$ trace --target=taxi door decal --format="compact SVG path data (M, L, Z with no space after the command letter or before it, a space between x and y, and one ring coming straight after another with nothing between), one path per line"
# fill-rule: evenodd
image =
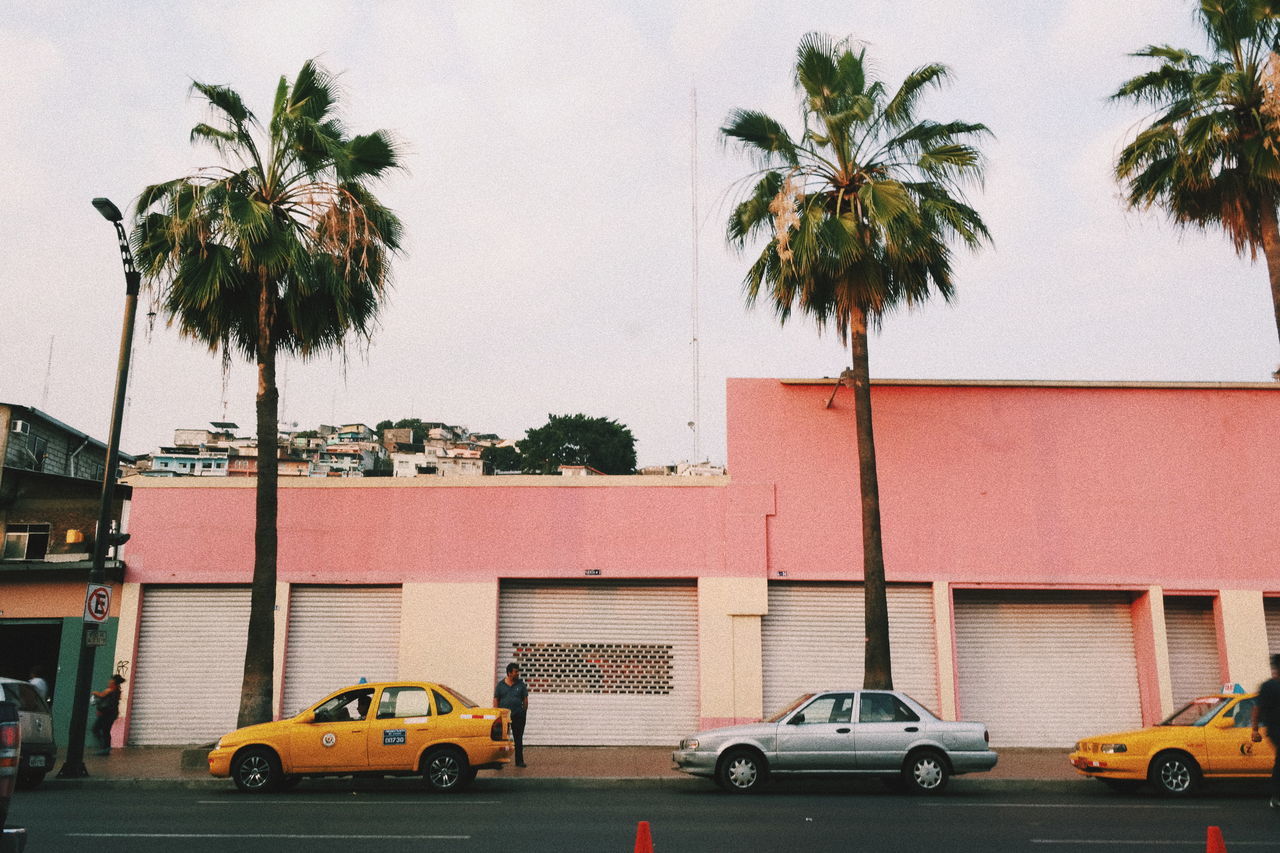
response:
M406 744L407 729L384 729L383 734L382 745L402 745Z

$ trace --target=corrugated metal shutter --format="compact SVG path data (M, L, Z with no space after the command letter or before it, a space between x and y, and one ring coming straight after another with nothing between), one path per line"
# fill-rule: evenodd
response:
M763 668L763 708L768 716L800 695L816 689L861 688L863 679L865 647L864 592L862 585L847 583L773 583L769 585L768 612L762 621ZM892 586L886 588L894 686L930 708L938 708L936 637L930 586Z
M1220 666L1212 599L1207 597L1171 596L1164 599L1165 621L1173 700L1175 709L1200 696L1218 691L1224 681Z
M1270 654L1280 654L1280 598L1269 597L1264 599L1265 617L1269 650Z
M960 712L963 718L987 723L993 746L1067 747L1082 736L1141 727L1141 714L1129 595L1124 593L1061 592L994 592L957 590L954 597Z
M525 740L528 745L671 745L698 727L698 591L695 585L600 583L578 585L530 582L504 582L500 591L498 660L493 682L504 676L506 664L517 659L531 692Z
M130 716L129 743L136 745L206 744L235 729L239 707L250 606L249 587L218 587L146 586L143 590L136 663L130 677L132 694Z
M282 715L290 716L314 703L332 691L356 683L362 678L370 682L397 679L398 673L401 610L401 588L397 586L364 587L295 585L291 587L283 689Z

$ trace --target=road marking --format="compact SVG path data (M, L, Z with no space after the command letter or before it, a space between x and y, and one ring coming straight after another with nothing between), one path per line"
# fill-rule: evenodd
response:
M336 799L332 800L309 800L289 799L267 800L257 799L249 800L229 799L227 800L198 800L197 804L238 806L243 805L323 805L327 806L350 805L409 805L414 807L422 806L471 805L499 805L502 801L492 801L470 800L449 802L437 800L409 801L365 800Z
M1105 804L1083 803L1079 804L1045 803L959 803L937 802L919 804L928 807L959 808L1030 808L1053 809L1161 809L1179 809L1190 810L1207 808L1207 805L1184 804L1121 804L1117 803Z
M1054 845L1134 846L1153 846L1162 848L1176 846L1191 847L1203 849L1205 845L1205 841L1135 840L1095 839L1030 839L1031 844ZM1246 846L1280 848L1280 842L1270 841L1243 841L1233 840L1229 846L1233 849Z
M407 835L335 834L295 834L233 833L66 833L67 837L94 838L154 838L177 839L306 839L377 840L470 840L470 835Z

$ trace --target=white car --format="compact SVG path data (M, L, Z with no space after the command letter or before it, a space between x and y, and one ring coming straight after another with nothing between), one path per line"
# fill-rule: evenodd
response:
M714 779L721 787L740 794L760 789L770 776L844 774L880 777L903 783L910 790L921 793L940 793L951 775L989 770L997 763L997 754L989 748L989 735L983 723L943 721L903 692L880 690L836 690L804 694L779 713L764 721L703 731L683 740L672 756L679 771Z
M20 719L21 749L16 785L20 788L35 788L53 767L57 753L54 737L51 710L32 685L25 681L0 677L0 687L4 699L18 706Z

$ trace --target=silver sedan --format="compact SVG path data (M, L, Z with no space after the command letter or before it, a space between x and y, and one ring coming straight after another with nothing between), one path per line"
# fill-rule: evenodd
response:
M848 690L807 693L766 721L707 730L684 739L672 756L678 770L711 779L733 793L758 790L772 774L850 774L885 777L919 793L940 793L951 775L990 770L997 762L997 754L990 749L988 731L983 723L943 721L905 694L896 691Z

